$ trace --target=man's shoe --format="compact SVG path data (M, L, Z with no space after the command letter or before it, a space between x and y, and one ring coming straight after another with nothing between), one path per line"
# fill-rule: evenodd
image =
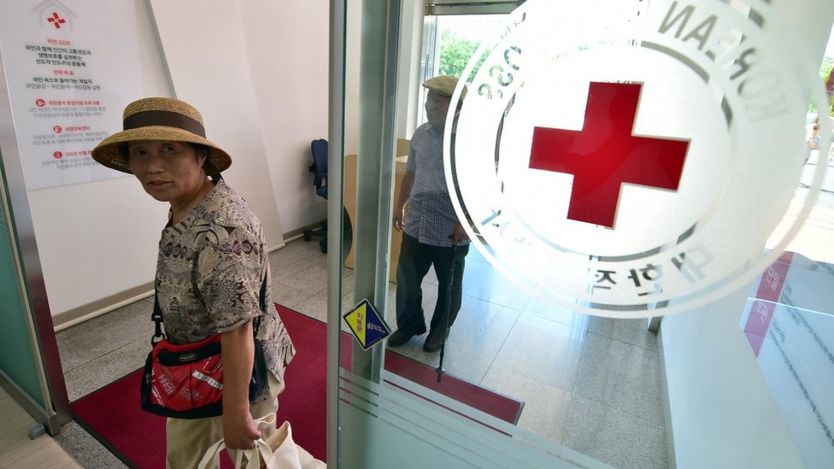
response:
M405 344L414 336L418 334L409 329L403 328L399 328L388 338L387 342L389 346L393 347L397 347L401 346Z
M435 330L432 330L427 337L425 341L423 346L423 350L428 353L433 353L441 349L441 347L445 338L442 333ZM445 336L448 337L449 329L446 329L446 333Z

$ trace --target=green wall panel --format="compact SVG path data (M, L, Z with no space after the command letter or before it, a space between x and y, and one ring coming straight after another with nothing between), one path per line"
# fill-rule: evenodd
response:
M42 388L39 381L34 351L31 338L27 324L26 314L20 292L9 234L10 230L6 224L6 218L4 213L0 218L0 368L5 373L37 403L44 407ZM5 209L0 204L0 212Z

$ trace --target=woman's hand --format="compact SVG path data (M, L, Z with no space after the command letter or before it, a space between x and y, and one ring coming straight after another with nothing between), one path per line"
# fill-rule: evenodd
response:
M224 411L222 418L223 420L223 427L224 443L228 449L253 449L255 446L255 441L261 437L261 433L251 416L248 407L244 412Z

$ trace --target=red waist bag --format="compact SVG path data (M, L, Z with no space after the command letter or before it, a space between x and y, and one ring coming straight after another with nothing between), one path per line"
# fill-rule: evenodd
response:
M216 334L201 341L180 345L173 344L167 340L162 332L162 313L156 298L152 318L155 324L155 333L151 342L153 347L146 360L140 389L142 409L161 416L185 419L193 419L211 417L222 415L223 373L221 354L221 334ZM253 402L266 388L268 377L265 356L262 342L254 338L254 359L252 375L249 385L249 401ZM256 317L253 321L253 337L257 337L261 317ZM261 288L261 305L265 303L266 278Z
M215 335L202 341L183 345L175 345L164 339L156 343L148 357L145 369L145 380L148 384L147 394L143 392L142 404L145 409L158 414L181 418L197 418L222 415L222 405L223 370L221 358L220 335Z

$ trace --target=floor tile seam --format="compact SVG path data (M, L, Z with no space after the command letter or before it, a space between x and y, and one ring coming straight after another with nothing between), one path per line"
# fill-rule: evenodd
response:
M613 374L617 376L629 376L633 375L635 371L646 372L652 371L652 367L656 366L660 366L659 360L642 360L638 361L625 359L626 356L622 354L615 354L606 349L605 352L610 352L603 356L600 361L588 361L587 363L583 360L588 349L583 349L581 358L577 368L587 368L589 372L599 372L601 368L609 374ZM619 363L622 359L627 363Z
M614 337L601 334L601 333L593 331L588 328L587 332L603 338L609 339L613 341L619 342L619 343L645 350L646 351L658 353L658 349L656 348L645 347L641 345L630 343Z
M297 312L301 313L301 311L298 311L299 307L305 304L308 300L312 299L315 295L310 295L299 301L293 302L288 302L288 304L278 303L280 305Z
M495 366L495 362L503 350L507 343L507 341L510 335L515 328L521 315L519 313L514 319L512 325L508 328L507 333L503 340L501 344L497 349L496 353L492 361L490 362L486 372L478 384L480 385L486 377L492 367Z
M326 259L328 254L322 253L317 249L312 250L302 251L301 250L294 253L297 257L293 259L295 262L307 260L323 258Z
M320 290L320 292L313 294L308 294L309 296L297 305L299 306L306 303L311 301L312 300L323 301L326 305L327 301L327 298L323 299L319 298L318 297L321 292Z
M101 357L96 357L96 358L84 363L71 368L66 367L62 365L62 370L64 375L65 375L74 371L82 367L99 358Z
M306 259L312 257L317 254L319 254L318 250L314 251L308 251L306 252L301 250L295 251L289 251L281 253L281 250L279 250L269 254L270 261L273 261L273 258L279 258L275 260L281 260L280 257L288 257L290 261L295 262Z
M297 290L305 295L305 299L299 303L299 305L319 296L323 292L327 291L327 287L324 288L314 293L310 293L311 290ZM286 307L291 308L291 306L287 305L281 305ZM327 298L324 298L325 303L327 300ZM282 303L277 303L280 304Z
M579 392L583 389L591 388L592 389L601 387L604 389L611 389L612 385L607 385L605 382L601 384L594 380L594 376L598 376L600 372L589 372L581 374L586 377L590 376L590 384L587 379L583 380L581 376L578 376L572 391L578 395L589 398L584 392ZM639 391L649 388L653 388L655 386L650 386L648 382L629 380L627 376L619 373L612 378L616 384L612 386L621 392L629 386L639 394L647 394ZM658 385L657 390L659 395L662 387ZM634 386L634 382L639 385ZM578 375L582 372L579 370Z
M293 263L291 267L280 268L273 271L273 280L277 279L281 279L290 277L314 268L321 268L318 265L298 262L297 263Z
M533 302L535 298L541 298L533 292L537 288L537 286L527 292L526 297L524 302L517 310L521 312L526 312L529 305ZM535 314L534 312L529 314Z
M150 341L150 339L139 338L141 339L136 339L131 341L123 346L112 350L97 358L83 365L84 366L88 365L94 361L98 360L108 355L110 355L120 350L140 341ZM78 367L72 370L65 370L63 374L67 374L70 371L76 371L81 367ZM150 351L151 347L147 350ZM105 384L110 384L109 382Z
M89 332L94 332L103 330L112 329L121 325L127 321L133 320L136 316L136 314L125 315L125 317L117 317L121 309L143 301L140 300L129 305L113 311L111 311L95 318L90 319L70 328L64 330L56 334L56 339L62 340L60 337L84 338L83 335L75 334L72 331L77 328L80 330L84 325L91 327L95 324L95 330ZM152 324L149 319L150 313L143 321L148 321L147 324ZM96 339L96 337L92 337L84 339ZM146 311L150 312L150 308ZM143 309L142 313L146 312Z
M305 255L310 256L321 254L318 248L313 244L308 244L305 247L290 248L290 243L284 247L271 252L269 253L269 257L278 256ZM303 246L302 244L297 246Z
M509 336L511 331L518 319L520 315L516 315L511 325L506 331L501 339L500 343L495 349L494 353L490 354L492 355L491 359L486 357L482 357L472 353L467 353L470 357L479 359L484 360L488 360L491 365L498 356L503 345L506 341ZM450 338L453 335L453 331L449 334ZM464 352L469 349L464 348ZM454 329L454 326L451 328ZM483 334L480 335L483 336Z
M570 392L576 395L579 395L575 392L579 382L579 371L583 369L583 366L586 360L586 356L588 352L587 342L586 341L582 348L582 352L579 360L576 367L576 375L571 388ZM585 330L586 334L592 334L591 330Z
M491 297L487 298L483 298L466 291L466 287L464 287L463 295L472 298L483 301L500 306L512 309L519 310L516 307L495 301L491 301Z
M488 354L492 357L482 356L469 352L465 349L462 351L453 351L447 348L446 352L447 360L449 354L452 353L459 354L467 358L471 359L484 361L488 363L487 370L489 368L498 356L498 349L492 354Z
M444 362L449 360L450 355L458 355L470 359L475 360L479 360L487 362L491 365L495 357L492 358L492 360L487 359L468 352L466 350L462 351L452 351L447 347L445 351ZM431 354L432 358L439 357L439 351ZM496 354L497 357L497 351Z
M481 298L470 293L462 292L463 297L485 302L490 304L522 314L524 313L524 310L511 305L506 305L498 302L492 301L488 298ZM463 304L463 299L461 303Z
M328 290L328 286L325 284L326 285L311 296L317 296Z
M605 410L618 412L628 417L634 418L653 426L665 436L665 424L656 422L650 419L648 419L638 414L618 408L606 403L602 402L597 398L585 396L581 394L573 392L573 395L593 402L603 407Z
M88 365L93 362L111 353L116 350L125 346L132 342L132 341L127 344L104 352L102 354L90 359L70 368L62 366L63 373L66 374L70 372L78 370L78 369ZM60 355L60 348L59 353Z
M554 384L550 382L544 381L540 379L521 372L516 371L516 373L523 377L525 380L534 382L538 385L543 385L552 388L554 388L564 393L568 394L572 394L572 391L561 386L557 384Z
M71 453L69 449L64 446L59 440L53 438L54 441L66 455L80 467L84 468L83 467L76 457Z
M85 320L73 326L56 333L56 339L63 340L63 337L70 337L88 340L92 339L96 339L100 331L115 327L119 325L126 320L135 315L127 315L123 318L117 317L119 313L117 309L105 313L99 316ZM88 335L93 337L84 337Z
M277 280L282 285L306 292L310 291L309 285L319 283L319 279L306 278L294 275L290 275L284 278L273 279L273 281ZM326 288L327 285L327 280L325 275L323 284ZM318 286L314 288L319 288Z
M528 312L521 309L516 311L518 311L522 314L526 314L532 316L562 325L572 327L575 325L564 320L556 319L544 314L545 313ZM586 332L590 332L590 325L586 324L582 331ZM580 313L572 313L575 314L582 314Z
M628 415L632 417L638 418L643 421L659 426L660 429L665 431L665 425L663 421L663 416L659 415L660 420L655 420L651 418L647 418L641 414L627 409L623 406L610 403L616 403L621 401L612 400L608 401L609 403L602 402L597 396L588 395L583 392L574 391L572 394L581 398L593 401L608 408Z
M107 462L117 462L116 466L107 466L108 468L113 467L127 467L113 452L109 450L83 427L76 422L70 422L78 427L78 431L82 432L82 435L69 435L63 438L68 443L73 442L78 444L78 448L69 448L65 447L67 454L77 461L81 468L89 467L80 462L81 458L90 459L95 458L97 455L90 456L90 453L102 453L105 459L111 459ZM92 447L87 444L92 442ZM99 464L94 467L101 467Z
M75 456L70 453L68 449L64 448L64 445L63 445L57 440L53 438L54 443L57 445L59 450L68 458L79 467L83 469L84 465L83 467L79 461L75 457ZM0 469L4 469L1 466Z
M297 287L292 287L300 291L305 294L310 295L311 297L315 296L319 294L323 291L327 289L326 288L325 286L324 289L318 290L306 288L306 286L301 288Z
M299 289L289 285L281 283L283 284L279 284L283 287L290 288L295 292L289 295L290 299L295 296L298 296L298 294L305 296L305 300L311 296L315 295L311 295L305 291ZM282 304L273 300L278 296L275 292L274 283L273 281L273 292L272 294L273 302L280 304ZM288 305L284 305L288 307Z

